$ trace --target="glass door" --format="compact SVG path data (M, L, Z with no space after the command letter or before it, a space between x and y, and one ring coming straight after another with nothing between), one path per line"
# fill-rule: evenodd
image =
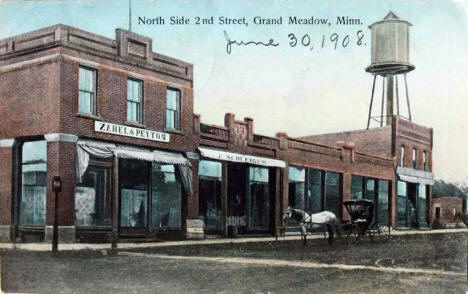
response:
M112 224L112 208L111 185L110 177L111 169L107 167L93 166L89 166L82 178L82 182L77 185L75 189L75 221L77 227L91 227L106 226L110 227Z
M147 161L121 159L119 166L120 203L120 228L124 231L131 231L133 234L139 231L143 233L147 231L148 218L147 214L148 200L149 165Z
M249 230L268 230L270 227L270 208L269 185L269 170L266 168L250 167L249 172L249 220L248 224L249 226Z

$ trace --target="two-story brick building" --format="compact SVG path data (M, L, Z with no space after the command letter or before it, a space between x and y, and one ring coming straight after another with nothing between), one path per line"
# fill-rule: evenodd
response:
M410 155L413 145L419 149L417 166L431 166L432 134L430 130L395 119L393 128L381 128L378 136L362 134L363 140L339 136L322 141L293 138L284 133L269 137L254 133L254 119L236 120L234 114L226 114L224 127L201 123L201 117L193 112L193 68L191 64L153 52L151 39L120 29L116 29L116 40L110 39L64 25L57 25L0 41L0 163L0 226L2 241L33 241L50 240L55 206L51 184L53 176L60 176L63 186L58 203L58 220L60 240L74 242L109 241L113 235L121 240L138 238L146 240L199 237L203 234L227 234L229 225L238 227L240 234L271 234L281 223L281 216L288 205L314 212L329 210L344 218L348 217L341 206L344 200L362 197L376 201L378 219L394 226L403 225L397 193L397 180L409 182L414 178L425 178L413 169L405 170L409 166L396 167L400 149L394 146L405 145L405 153ZM407 154L404 161L410 163L410 158Z
M124 30L116 30L116 41L67 26L57 25L0 41L1 127L1 210L3 239L10 235L24 240L49 238L53 218L54 200L50 184L53 176L61 176L63 187L59 198L58 215L61 235L73 240L89 232L103 232L105 236L119 230L120 236L146 235L161 231L168 232L182 229L191 197L192 164L182 155L187 151L195 149L197 140L193 133L193 65L152 52L152 40Z

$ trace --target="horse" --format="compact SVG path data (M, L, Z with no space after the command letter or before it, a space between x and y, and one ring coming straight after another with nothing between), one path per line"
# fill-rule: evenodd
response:
M319 213L311 214L301 210L288 207L283 217L283 224L287 224L291 218L292 219L298 222L300 227L302 237L305 245L307 241L306 240L307 230L312 231L312 227L321 226L327 229L329 235L328 242L331 246L333 243L333 239L335 232L335 227L339 228L338 234L341 236L340 222L337 219L335 214L329 211L323 211Z

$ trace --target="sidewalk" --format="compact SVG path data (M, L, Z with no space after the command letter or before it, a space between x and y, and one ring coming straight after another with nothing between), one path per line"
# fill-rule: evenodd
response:
M191 245L204 245L213 244L236 243L259 242L274 242L276 237L246 237L244 238L237 238L233 239L229 238L215 239L193 240L159 242L133 243L128 242L124 243L118 243L116 248L121 249L143 248L160 247L182 246ZM33 251L51 251L51 243L0 243L0 249L15 249ZM111 245L110 243L98 244L78 243L59 244L58 249L63 251L76 250L101 250L110 249ZM468 229L441 229L439 230L408 230L402 231L396 230L392 230L391 235L407 235L428 234L451 233L468 232ZM301 235L294 236L278 237L278 241L287 240L301 240ZM319 239L324 238L323 234L316 234L318 235L307 236L308 239Z

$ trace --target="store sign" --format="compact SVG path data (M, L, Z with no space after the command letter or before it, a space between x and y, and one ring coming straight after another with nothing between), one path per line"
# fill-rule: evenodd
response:
M243 163L255 165L267 166L285 168L285 162L281 160L272 159L268 158L253 156L246 155L218 150L200 147L199 150L202 156L223 161L227 161Z
M150 130L122 125L99 121L95 121L95 131L98 132L107 133L122 136L130 137L147 140L162 142L170 142L170 136L168 133L158 132Z

